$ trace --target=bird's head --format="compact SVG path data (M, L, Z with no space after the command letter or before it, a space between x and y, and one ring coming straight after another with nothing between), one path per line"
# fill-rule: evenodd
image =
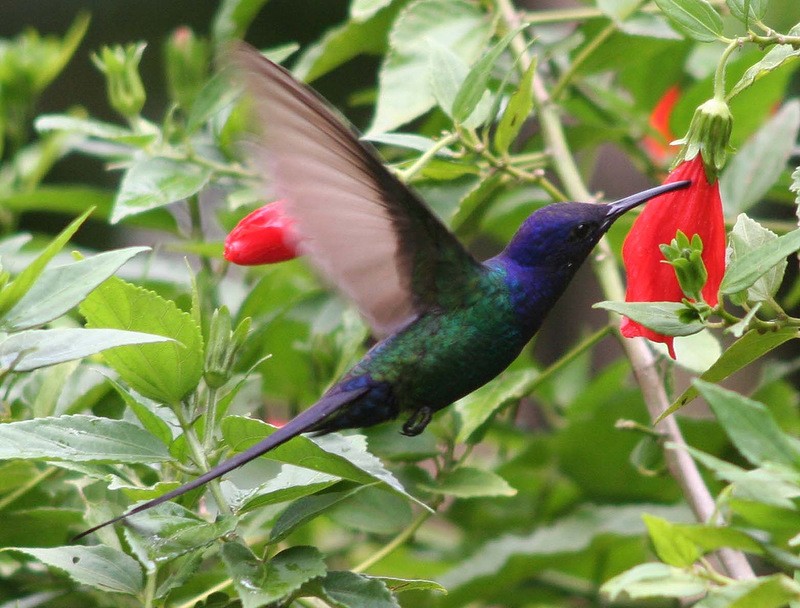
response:
M688 186L690 182L682 181L662 185L633 195L609 204L575 203L557 203L541 208L529 216L517 232L504 252L505 256L520 266L529 267L551 268L555 270L571 270L576 268L586 259L593 248L614 222L627 211L661 194Z

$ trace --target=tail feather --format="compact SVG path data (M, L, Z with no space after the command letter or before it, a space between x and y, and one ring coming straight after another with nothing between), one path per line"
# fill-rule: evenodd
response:
M77 540L99 529L123 520L132 515L137 514L189 492L251 461L269 451L285 443L296 436L315 429L318 425L332 414L366 392L369 387L364 387L355 390L341 391L326 395L317 403L304 411L262 441L226 460L195 479L165 494L136 507L128 512L86 530L76 536L72 540Z

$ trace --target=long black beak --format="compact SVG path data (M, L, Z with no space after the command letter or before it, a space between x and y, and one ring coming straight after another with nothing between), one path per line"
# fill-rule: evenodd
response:
M633 208L662 194L687 187L692 183L688 180L683 180L662 185L643 191L625 198L608 204L605 225L609 225L626 212Z

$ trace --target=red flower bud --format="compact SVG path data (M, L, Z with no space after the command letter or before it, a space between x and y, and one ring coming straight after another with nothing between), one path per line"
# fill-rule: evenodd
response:
M245 216L230 233L225 241L224 258L238 265L254 265L275 263L292 259L298 256L297 244L299 239L294 226L294 220L286 214L283 203L279 200L262 207Z
M622 254L628 278L626 301L633 302L669 301L680 302L685 297L671 265L663 262L664 258L659 245L671 243L679 229L690 238L697 233L703 244L702 258L709 276L701 292L703 299L712 307L717 305L719 288L725 269L726 235L718 179L710 183L705 170L701 151L693 159L680 163L667 179L667 183L688 179L693 183L688 188L667 193L649 202L636 220L623 245ZM642 336L667 345L670 354L674 359L673 337L660 334L624 317L620 331L626 337Z

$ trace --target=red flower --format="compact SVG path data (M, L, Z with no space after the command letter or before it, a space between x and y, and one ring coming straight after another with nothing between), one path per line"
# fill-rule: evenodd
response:
M708 273L708 279L701 292L704 300L712 307L717 305L719 288L725 269L726 235L718 179L709 184L703 162L702 153L698 153L692 160L684 161L668 176L666 183L689 179L693 183L688 188L667 193L651 201L637 218L623 245L622 254L628 277L626 301L633 302L668 301L679 302L685 297L671 265L666 263L659 246L670 243L680 229L690 238L696 233L703 241L702 258ZM673 337L662 335L625 317L620 328L625 337L641 336L667 345L670 354L674 359Z
M672 111L680 96L680 90L677 85L673 85L664 94L653 109L649 119L649 126L658 136L646 135L642 142L643 147L654 161L661 163L671 156L670 143L676 139L669 126L669 122Z
M257 209L242 219L225 239L224 258L238 265L253 265L274 263L292 259L298 256L297 244L299 239L294 228L294 220L286 214L283 203L279 200Z

